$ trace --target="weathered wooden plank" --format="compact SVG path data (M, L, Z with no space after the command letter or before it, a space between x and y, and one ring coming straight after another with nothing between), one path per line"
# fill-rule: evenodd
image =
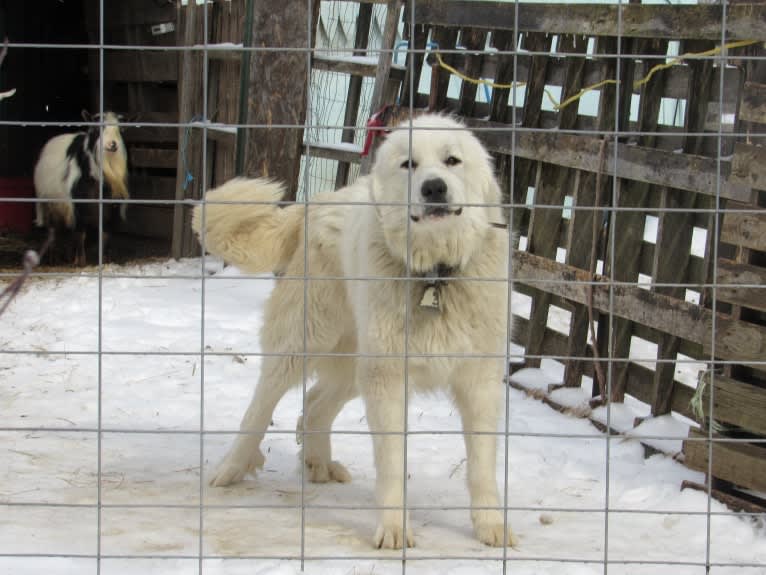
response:
M615 212L609 220L615 231L609 234L609 240L614 242L608 255L604 255L606 273L616 281L637 282L641 260L645 211L629 211ZM660 70L652 83L646 86L640 100L638 128L643 133L638 139L638 144L649 149L656 146L655 132L657 127L665 74ZM614 202L617 206L627 208L647 208L656 194L652 186L644 182L619 180L616 185ZM600 337L612 339L612 353L619 357L629 355L635 324L625 319L615 318L611 323L612 330L608 337L605 328L600 331ZM612 399L623 402L627 384L627 374L624 365L616 365L612 372ZM638 53L654 52L659 53L666 52L667 46L664 41L654 44L642 39L632 39L627 42L631 52ZM634 65L622 67L620 77L629 77L635 75L635 70L640 69L646 75L653 64L646 59L641 66ZM621 105L620 125L624 128L628 123L628 118L624 113L629 106ZM620 102L630 101L630 94L623 84L620 91ZM667 364L660 364L654 374L655 380L659 372L667 371ZM656 403L656 386L654 384L650 406ZM602 344L603 348L608 352L608 347ZM672 368L670 381L672 385Z
M328 56L320 54L315 54L312 58L312 68L318 70L347 74L354 76L367 77L374 78L377 73L378 65L376 61L371 61L370 58ZM404 66L392 64L389 77L396 80L401 81L404 77L406 70Z
M634 180L715 196L717 189L717 179L721 178L721 198L746 201L750 196L750 188L729 181L729 168L724 163L719 175L717 159L687 154L671 154L663 150L618 143L616 161L607 162L606 174L625 179ZM514 150L517 156L592 172L598 172L600 137L548 132L529 132L515 131L516 144L513 148L509 127L480 120L469 120L469 124L478 129L477 134L492 151L509 154ZM614 142L609 141L606 152L608 158L615 158Z
M681 484L681 490L688 489L693 489L705 493L709 492L711 497L724 504L730 510L736 513L742 512L756 514L762 514L766 513L766 507L755 502L737 495L717 489L711 489L706 485L687 480L683 480Z
M712 447L712 473L713 477L727 481L739 486L760 491L766 490L766 448L755 444L735 442L714 441ZM699 440L707 436L695 430L690 430L690 440L684 441L684 462L688 467L708 473L709 449L708 442Z
M416 26L414 32L414 37L409 38L409 45L410 49L407 51L405 65L407 72L401 88L400 97L401 106L409 107L412 103L414 107L423 107L417 102L420 95L425 102L429 96L417 94L425 58L425 54L429 33L429 29L424 26ZM409 16L409 10L404 9L405 19ZM405 23L405 30L409 33L409 27Z
M654 264L652 276L657 283L680 284L689 278L692 240L695 216L691 208L714 208L714 199L707 196L685 193L662 187ZM711 93L713 64L711 60L689 62L690 73L687 91L687 107L684 126L687 133L684 139L683 152L700 155L704 137L692 135L703 131ZM675 363L659 363L656 368L653 386L652 415L657 416L669 413L675 369ZM657 359L672 360L676 358L682 342L679 338L663 334L658 341ZM712 48L708 41L691 41L682 44L682 52L700 52ZM684 300L685 290L681 285L655 288L657 292ZM707 229L712 231L714 221L708 216ZM637 226L643 230L641 223L637 221Z
M331 145L320 143L311 143L307 146L305 143L302 147L302 154L317 158L321 158L335 160L348 163L361 163L361 148L352 144L344 145Z
M721 241L730 244L766 252L766 211L753 209L752 205L741 204L729 202L726 209L739 209L752 211L729 211L725 212L721 229Z
M666 155L674 152L682 146L684 133L683 128L660 123L656 131L657 141L656 148L665 151ZM709 113L705 127L705 131L710 132L712 137L706 138L704 144L704 155L715 157L720 150L715 133L718 132L719 125ZM579 115L574 130L583 133L598 130L597 118L589 115ZM537 127L543 130L555 130L558 123L558 112L543 110L540 115L540 122ZM482 102L476 104L473 121L483 124L484 120L478 119L490 116L490 105ZM737 193L740 200L744 199L748 188L731 181L730 185L737 186L737 189L726 192L730 195ZM415 107L427 107L427 95L419 94L415 100ZM455 109L459 103L456 99L448 98L446 106L451 109ZM723 135L733 132L733 125L724 125L722 131ZM629 130L637 130L637 124L632 121L629 125ZM512 115L512 108L508 105L506 117L510 119ZM519 109L516 109L516 118L520 117ZM724 162L724 170L729 165Z
M506 31L495 31L492 36L495 46L500 52L497 56L490 58L495 68L494 73L487 71L482 72L484 77L494 78L494 84L505 85L511 84L514 79L514 69L518 75L522 72L519 63L519 59L508 53L514 50L516 40L514 34ZM510 88L493 88L488 113L490 120L497 122L505 121L510 109L509 102ZM526 67L521 77L527 77Z
M730 180L734 182L760 190L766 190L766 148L742 142L736 142L733 155Z
M537 209L534 213L534 224L530 223L527 251L551 259L555 259L563 222L562 214L559 210ZM563 206L565 197L571 190L570 185L573 175L570 169L556 166L542 171L539 184L535 192L535 204ZM529 331L525 348L528 354L538 354L545 336L545 330L539 328L546 325L551 301L551 294L540 292L534 295L530 317L532 327ZM582 72L584 57L572 57L567 60L565 83L561 98L566 98L579 92L582 85ZM573 36L560 37L558 49L573 55L582 55L587 44L582 41L578 43ZM562 110L559 116L559 129L567 130L572 128L576 120L576 112L574 108ZM572 345L569 351L569 356L582 355L587 338L583 337L578 340L574 338L569 339ZM568 367L573 362L567 362ZM541 81L547 80L542 76Z
M717 422L730 424L759 435L766 436L766 389L755 386L710 372L704 372L700 378L700 385L704 386L701 400L701 404L706 418L711 418L710 404L711 386L713 389L713 400L712 419Z
M528 34L523 37L523 49L540 53L532 57L528 75L524 80L527 84L522 111L517 116L516 121L521 120L521 125L525 128L538 128L541 115L549 56L546 53L550 51L552 39L550 35L536 34ZM513 203L525 204L527 193L529 187L537 187L541 164L537 161L527 161L516 155L514 159L515 171L509 175L512 179ZM523 225L527 221L527 236L534 225L535 210L529 211L525 209L516 209L513 213L514 220L511 225L514 230L521 230ZM533 366L538 362L534 361L529 364ZM508 155L514 155L512 149ZM510 164L506 167L510 172Z
M419 0L415 6L415 22L457 27L464 27L558 34L580 34L584 31L593 36L622 36L676 40L686 38L720 40L722 32L723 10L720 5L679 6L628 4L615 5L523 4L516 6L487 1L451 0ZM766 39L766 7L762 4L729 4L726 9L726 38L750 40ZM517 23L515 16L517 9L519 16Z
M464 29L461 34L462 43L468 51L465 66L461 70L468 78L480 78L484 58L484 54L483 50L487 39L487 31ZM480 87L475 83L463 81L461 85L459 100L458 114L462 116L471 116L475 107L477 91Z
M750 82L745 83L740 112L740 119L751 122L766 124L766 84Z
M597 276L593 289L593 304L595 309L642 324L646 326L702 345L706 354L710 351L713 329L713 313L709 310L687 302L632 286L624 285L610 285L603 276ZM588 300L587 284L592 281L588 272L517 250L514 254L514 263L517 281L554 294L581 304L586 304ZM738 361L762 361L766 354L766 327L732 319L718 312L715 317L716 343L716 357Z
M436 111L442 111L446 109L447 94L450 81L452 75L446 70L441 68L435 60L427 61L431 66L431 84L429 96L429 109ZM438 46L442 52L442 59L449 66L455 67L455 50L460 30L455 28L434 27L431 31L432 38L432 42Z
M715 319L715 325L713 325L712 314L707 319L707 334L715 334L715 356L742 362L752 361L761 362L766 358L766 328L760 325L750 323L719 314ZM707 353L713 354L712 336L708 335L703 341L703 350Z
M727 259L722 258L718 260L717 273L717 283L716 296L718 300L748 308L766 311L766 268L740 263Z
M495 73L486 77L493 77L496 85L509 85L514 79L517 59L511 53L516 48L516 38L512 32L504 31L493 31L491 36L494 47L502 52L498 55ZM503 202L514 202L523 201L526 191L518 188L513 185L517 173L515 161L510 155L500 155L496 156L496 170L502 193ZM509 115L511 122L515 123L513 113L515 102L511 101L509 107L510 88L493 88L490 101L483 115L488 115L490 120L494 122L505 122ZM518 233L519 225L522 221L526 211L519 210L520 214L508 209L505 213L505 219L512 220L511 224ZM476 104L474 108L475 113L480 113L477 109L480 105ZM530 163L523 159L519 162Z

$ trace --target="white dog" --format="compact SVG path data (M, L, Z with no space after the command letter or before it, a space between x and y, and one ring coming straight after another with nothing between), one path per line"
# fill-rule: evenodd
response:
M303 453L309 480L349 482L348 470L331 458L330 429L344 404L361 393L373 439L380 510L375 545L391 549L415 543L403 510L405 406L406 391L446 388L455 401L462 420L467 454L467 476L476 536L490 546L513 545L514 537L505 524L496 481L496 435L498 417L504 398L502 381L508 329L508 232L491 224L501 221L500 194L489 156L475 136L451 118L426 114L394 129L380 146L372 172L344 189L315 195L309 207L299 203L280 208L273 204L282 197L283 186L266 180L236 179L207 194L207 206L195 208L193 225L209 251L252 273L273 271L279 276L266 308L260 344L265 355L254 396L240 426L243 431L211 479L212 486L231 485L264 464L259 447L278 401L290 387L302 383L305 353L308 373L318 377L305 398L306 411L297 426L305 433Z

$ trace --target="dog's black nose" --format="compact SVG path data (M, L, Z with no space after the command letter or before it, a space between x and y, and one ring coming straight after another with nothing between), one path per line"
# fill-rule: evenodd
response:
M440 178L434 178L436 179L431 179L424 182L421 188L421 192L424 202L429 203L447 203L447 184Z

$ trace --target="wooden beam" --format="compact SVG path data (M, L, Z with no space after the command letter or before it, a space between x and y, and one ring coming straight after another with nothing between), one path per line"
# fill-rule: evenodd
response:
M318 143L312 143L308 146L302 145L302 154L309 155L314 158L321 158L335 160L342 162L353 163L360 163L361 159L361 148L352 144L340 145L336 144L334 145Z
M663 5L625 4L619 5L521 4L517 7L497 2L461 0L418 0L415 4L415 23L442 26L556 34L581 34L586 31L589 36L625 36L645 38L684 39L707 39L720 42L722 33L723 9L720 5L669 6ZM727 39L754 40L766 39L766 4L726 4L725 35ZM516 9L519 15L517 23L515 17Z
M760 190L766 190L766 148L742 142L736 142L734 149L734 154L732 158L731 181ZM763 122L766 123L766 117Z
M201 147L199 139L194 137L194 131L184 126L177 128L178 150L176 166L176 188L175 195L176 203L173 210L173 227L171 251L172 257L176 258L192 256L196 246L190 226L190 209L182 202L188 198L200 196L202 185L198 182L188 180L188 175L193 174L196 178L201 178ZM201 53L185 49L179 61L179 75L178 96L179 122L191 122L194 116L202 111L202 78L203 70ZM183 46L194 46L199 40L198 24L203 16L202 11L193 1L186 6L180 9L178 21L184 24Z
M718 300L748 308L766 311L766 268L747 264L739 263L732 260L721 258L718 262L718 267L716 296Z
M730 424L759 435L766 436L766 389L765 389L717 374L713 375L708 371L701 375L700 385L704 385L701 404L706 418L712 417L709 410L710 402L711 378L713 390L713 401L712 420Z
M720 441L722 437L716 436L712 448L712 473L713 477L731 482L738 486L761 491L766 491L766 448L758 445L739 442L730 442ZM684 462L688 467L708 473L709 449L708 441L701 440L707 437L698 431L691 429L689 436L691 440L684 441Z
M758 123L766 124L766 84L751 82L746 82L742 98L742 103L739 117L743 120Z
M685 301L648 291L635 286L622 284L612 285L602 276L597 276L593 290L593 305L596 310L634 321L664 333L676 336L702 345L705 353L711 352L714 314L709 310ZM588 304L588 293L587 284L592 281L588 272L517 250L513 254L516 281L582 304ZM716 357L738 361L761 361L766 355L766 327L733 319L719 312L715 317Z
M744 498L733 494L716 489L709 489L707 485L700 484L687 480L683 480L681 486L681 490L687 489L692 489L706 493L709 491L711 496L725 505L731 510L735 512L756 513L766 513L766 507Z
M766 212L751 205L729 202L726 207L730 209L749 211L743 211L725 212L721 229L721 241L726 243L766 252Z
M346 57L328 56L319 54L315 54L312 58L312 65L313 69L348 74L353 76L368 77L372 78L376 77L378 66L377 60L373 60L369 57ZM390 70L390 78L400 81L404 78L406 71L404 66L392 64Z
M615 157L614 142L610 139L606 146L606 157L610 159L605 168L606 175L649 183L714 196L717 192L717 178L721 178L721 198L744 201L750 198L751 188L730 181L728 166L723 164L719 175L717 159L689 154L669 154L666 150L617 143L616 161L610 161ZM514 131L506 125L477 120L466 120L470 127L478 128L477 135L492 151L505 154L515 152L517 156L592 172L598 172L601 138L567 133ZM513 134L516 138L516 144L514 149L512 139Z

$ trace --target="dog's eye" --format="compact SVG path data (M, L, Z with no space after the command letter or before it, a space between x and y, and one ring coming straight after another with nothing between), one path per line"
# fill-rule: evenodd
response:
M449 156L445 161L444 163L448 166L454 166L458 165L463 162L458 158L454 156Z
M407 159L399 166L403 169L413 169L413 170L417 168L417 162L411 159Z

